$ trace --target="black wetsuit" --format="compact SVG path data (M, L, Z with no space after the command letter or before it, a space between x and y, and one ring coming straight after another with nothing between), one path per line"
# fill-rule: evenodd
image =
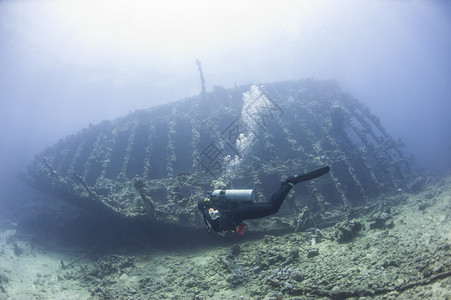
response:
M281 205L294 185L300 182L313 179L325 174L329 171L329 167L327 166L303 175L290 177L282 183L278 190L272 194L268 202L259 203L251 202L236 202L228 201L225 199L213 199L211 198L203 200L198 203L198 207L202 213L207 227L211 226L215 232L235 230L244 220L262 218L277 213L279 210ZM209 212L210 209L217 210L219 211L219 217L213 219Z

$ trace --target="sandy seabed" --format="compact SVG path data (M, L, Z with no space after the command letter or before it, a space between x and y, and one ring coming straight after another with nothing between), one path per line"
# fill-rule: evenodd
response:
M250 240L202 249L164 251L136 251L131 253L121 250L115 251L57 248L42 244L32 238L21 235L14 229L5 229L0 232L0 299L316 299L451 299L451 178L446 178L429 185L425 190L417 194L401 194L394 205L383 198L374 206L378 207L359 218L342 222L334 227L322 229L312 229L280 235L267 235L260 239ZM347 228L351 228L348 237L339 243L340 235ZM352 229L353 224L359 224L358 228Z

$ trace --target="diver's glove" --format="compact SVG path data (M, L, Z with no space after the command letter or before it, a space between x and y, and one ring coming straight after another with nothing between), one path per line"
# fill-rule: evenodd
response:
M320 168L311 172L304 174L292 176L288 177L282 184L289 184L294 185L301 182L311 180L321 176L329 172L330 168L329 166L325 166L325 167Z

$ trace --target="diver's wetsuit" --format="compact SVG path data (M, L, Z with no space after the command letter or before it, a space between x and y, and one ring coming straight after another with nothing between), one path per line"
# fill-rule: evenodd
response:
M207 227L209 227L209 223L215 232L235 230L244 220L262 218L277 213L279 210L281 205L290 191L297 183L313 179L325 174L331 169L327 166L303 175L293 176L288 178L282 183L280 187L270 198L269 202L260 203L248 202L232 202L232 201L208 199L203 200L198 203L198 207L202 213ZM209 212L210 209L217 210L219 211L219 217L213 219Z
M244 220L249 219L253 219L262 218L277 213L279 210L281 205L290 191L294 185L289 183L283 182L280 187L276 192L271 195L269 202L257 203L247 203L247 202L239 204L234 211L234 219L236 224L241 224Z

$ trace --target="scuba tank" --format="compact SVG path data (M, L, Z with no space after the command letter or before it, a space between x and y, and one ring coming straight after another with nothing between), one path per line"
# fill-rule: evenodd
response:
M238 203L243 202L254 202L256 199L256 195L254 189L234 189L232 190L214 190L211 194L211 199L214 200L218 200L234 202Z

